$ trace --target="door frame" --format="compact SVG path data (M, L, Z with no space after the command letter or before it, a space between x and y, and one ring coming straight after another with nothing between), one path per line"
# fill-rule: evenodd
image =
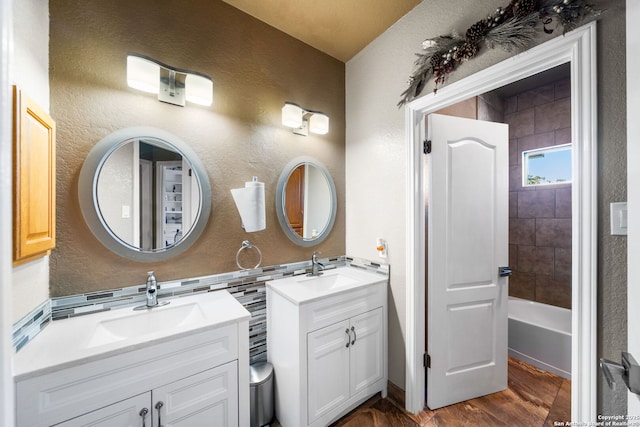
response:
M3 203L0 207L0 357L0 425L14 425L14 396L12 367L13 349L11 340L13 323L12 318L13 303L12 294L13 280L12 253L12 203ZM12 71L13 25L12 2L8 0L0 0L0 194L12 194L12 92Z
M438 94L431 93L409 103L405 109L405 123L407 155L406 280L406 385L405 408L414 414L424 409L425 371L423 357L425 346L425 215L424 178L422 144L425 138L424 116L444 107L487 92L565 63L571 64L571 120L573 149L572 222L572 371L571 413L573 421L593 421L596 414L597 378L596 332L597 310L597 92L596 69L596 23L592 22L564 35L553 39L438 90Z
M640 339L636 330L640 324L640 312L629 308L633 307L640 297L640 285L638 278L640 271L640 266L634 262L640 255L640 216L636 214L640 209L640 188L637 183L640 178L640 172L636 166L640 161L640 146L637 142L640 138L640 124L637 119L640 112L640 85L636 77L640 71L640 59L637 54L640 37L640 28L635 24L640 16L640 4L636 1L626 0L626 54L627 68L626 72L627 92L627 174L628 230L627 242L628 246L627 261L628 270L627 275L627 350L638 359L640 352ZM640 397L628 391L627 412L630 415L640 415ZM637 333L630 333L633 329Z

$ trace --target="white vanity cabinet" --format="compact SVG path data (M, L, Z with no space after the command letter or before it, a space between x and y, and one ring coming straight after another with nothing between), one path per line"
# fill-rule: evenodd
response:
M78 426L140 427L177 426L246 427L249 423L249 345L248 326L250 315L235 298L224 291L171 300L171 304L145 312L123 309L123 314L107 312L53 322L14 358L16 402L17 427ZM131 328L120 332L131 333L144 326L145 318L161 325L162 316L179 316L175 313L189 313L175 326L153 331L139 337L122 339L114 335L114 326L130 321ZM112 328L107 340L95 341L96 331L108 327Z
M167 425L178 427L209 426L238 426L238 418L237 361L211 369L130 398L56 425L56 427L83 427L88 425L98 427L131 427Z
M300 301L286 293L285 287L279 287L277 281L267 287L268 357L275 371L276 416L283 427L325 426L351 410L379 391L386 397L387 378L387 277L370 273L373 281L366 285Z

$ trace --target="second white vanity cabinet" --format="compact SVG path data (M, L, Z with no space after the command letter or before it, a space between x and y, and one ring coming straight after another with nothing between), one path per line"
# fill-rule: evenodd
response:
M276 416L283 427L325 426L351 410L379 391L386 397L387 378L387 278L381 275L346 267L337 269L340 276L358 278L354 282L322 276L315 283L313 278L305 279L290 278L269 282L267 286L268 359L274 365ZM307 286L300 294L298 286ZM340 280L351 285L340 286ZM321 292L313 291L315 285Z
M384 378L384 335L383 312L381 307L307 334L308 389L309 422L312 423L331 410Z

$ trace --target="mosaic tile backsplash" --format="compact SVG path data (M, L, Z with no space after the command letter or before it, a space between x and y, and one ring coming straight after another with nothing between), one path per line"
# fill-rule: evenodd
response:
M266 360L266 282L284 277L305 274L310 271L311 261L302 262L279 265L166 282L159 281L159 298L174 297L187 294L201 293L225 289L239 301L251 314L249 329L250 363ZM54 298L44 303L14 325L13 332L13 346L17 352L32 339L51 321L114 309L137 305L145 302L145 286L141 285L98 292ZM320 260L328 269L349 265L374 271L389 277L389 265L344 256Z

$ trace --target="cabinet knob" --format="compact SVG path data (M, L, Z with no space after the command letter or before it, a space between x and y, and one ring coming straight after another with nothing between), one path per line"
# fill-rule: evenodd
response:
M348 328L344 330L347 335L347 342L345 347L348 348L350 346L351 342L350 332Z

